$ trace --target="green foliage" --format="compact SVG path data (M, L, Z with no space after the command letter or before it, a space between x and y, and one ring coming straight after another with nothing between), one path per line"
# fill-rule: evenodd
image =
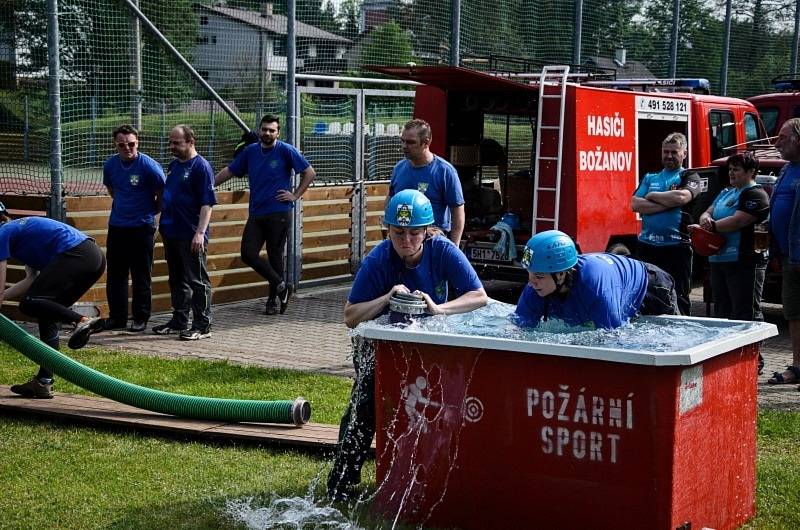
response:
M396 22L391 21L386 24L372 29L361 53L361 63L365 65L392 65L405 64L412 59L412 49L410 37Z

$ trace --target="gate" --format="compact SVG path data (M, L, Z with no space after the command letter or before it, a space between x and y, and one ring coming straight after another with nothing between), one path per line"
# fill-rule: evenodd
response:
M402 156L399 137L403 124L412 118L414 91L367 89L342 89L315 87L297 87L298 121L294 141L315 169L318 175L296 211L291 240L289 278L294 283L306 286L350 280L366 254L382 239L381 224L383 205L392 168Z

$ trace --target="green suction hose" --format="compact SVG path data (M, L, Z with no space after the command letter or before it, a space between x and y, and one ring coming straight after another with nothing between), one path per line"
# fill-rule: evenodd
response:
M310 404L303 399L271 401L239 400L188 396L155 390L125 382L102 373L79 363L35 338L5 316L0 315L0 339L36 363L44 366L63 379L92 392L121 403L147 410L187 418L231 422L258 422L302 425L308 422L311 412Z

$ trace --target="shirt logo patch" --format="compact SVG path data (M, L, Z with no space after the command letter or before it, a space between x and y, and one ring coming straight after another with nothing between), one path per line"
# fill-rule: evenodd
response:
M748 200L746 201L745 202L745 208L748 209L752 210L756 208L757 206L757 201L753 200Z
M427 191L429 184L428 182L419 182L417 185L417 190L423 194Z
M131 174L129 180L131 186L137 186L139 182L140 177L136 174Z
M435 286L435 293L438 299L439 298L444 298L447 292L446 283L447 282L443 281L441 282Z
M269 164L272 169L273 167L273 169L278 167L278 161L276 160L271 160Z
M533 252L531 248L526 246L525 251L524 249L523 254L521 260L522 265L526 268L529 267L532 261L533 257Z
M188 169L184 171L183 178L184 181L189 179L191 171Z

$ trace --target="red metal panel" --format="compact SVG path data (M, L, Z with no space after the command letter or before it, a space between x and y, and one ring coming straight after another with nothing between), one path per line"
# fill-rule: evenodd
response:
M677 366L656 367L478 349L378 341L376 379L378 424L376 509L387 517L439 527L482 528L672 528L689 521L693 528L735 528L753 515L755 444L755 363L757 345L735 350L691 369Z
M447 92L435 86L422 85L416 88L416 92L414 106L414 117L424 119L431 125L432 135L432 141L429 149L435 154L443 158L447 158L447 117L448 101Z
M447 90L451 89L464 90L529 90L534 91L539 90L525 82L520 82L470 69L450 66L418 66L367 66L366 69L398 78L416 81L426 85L431 85Z

